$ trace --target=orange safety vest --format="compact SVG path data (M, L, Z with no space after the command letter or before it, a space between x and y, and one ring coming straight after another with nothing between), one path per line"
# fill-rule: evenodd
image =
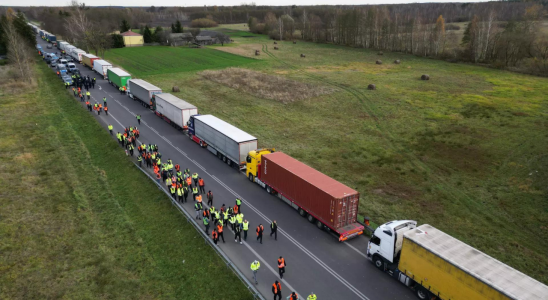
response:
M205 209L203 213L204 218L205 217L209 217L209 210Z
M196 198L197 202L200 203L202 202L202 196L201 195L197 195Z
M223 226L219 224L220 225L217 225L218 232L221 233L223 232Z
M156 173L157 177L156 175L157 179L161 179L161 175L158 173Z
M213 239L217 239L218 235L216 231L213 231L212 234Z
M238 214L238 207L236 204L233 208L234 214Z
M274 294L277 294L279 290L281 293L281 284L279 283L278 282L277 286L275 282L273 285L274 290Z
M105 106L104 109L104 111L108 111L108 106Z
M199 179L199 186L204 186L204 180L203 179Z
M278 259L278 267L280 268L284 268L285 266L285 261L283 257L282 259Z
M186 181L188 186L190 186L192 181L191 182L191 178L189 177L187 177Z
M89 105L91 103L88 101L86 101L86 105Z
M176 171L180 171L180 167L177 163L175 166Z
M296 297L299 297L295 294L294 296L293 293L290 297L290 300L297 300L298 298Z
M261 225L259 226L258 226L256 230L257 236L260 234L258 233L264 231L264 227Z

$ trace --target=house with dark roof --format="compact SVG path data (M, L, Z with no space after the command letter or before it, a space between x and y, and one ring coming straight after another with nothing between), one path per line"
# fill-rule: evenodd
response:
M204 45L209 45L213 44L213 40L212 37L208 36L197 36L195 39L197 44Z
M123 37L124 43L126 47L128 47L143 46L144 42L143 36L130 30L122 33L121 34Z
M170 33L169 36L169 44L173 46L176 46L187 45L193 42L194 40L192 33L188 32L184 32L186 33Z

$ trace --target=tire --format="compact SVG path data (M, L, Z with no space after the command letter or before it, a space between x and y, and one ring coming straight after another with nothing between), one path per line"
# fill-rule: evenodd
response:
M272 188L270 186L266 185L266 190L268 194L272 194Z
M202 147L203 147L203 141L200 141L199 145Z
M310 223L314 223L315 222L315 218L311 215L309 214L307 217L307 218Z
M316 226L319 228L317 229L324 230L324 224L318 220L316 222Z
M422 300L430 299L430 292L426 290L426 289L421 286L417 286L416 293L417 297Z
M217 157L220 159L222 159L222 154L219 152L217 152Z
M384 263L382 259L378 256L373 256L373 262L376 268L377 267L379 269L384 271Z
M227 164L228 166L232 166L232 161L229 159L227 159Z
M189 139L193 140L191 139L193 139L193 135L191 134L189 134Z
M248 177L251 182L255 181L254 180L254 178L252 174L248 174L250 175Z
M298 211L299 213L302 217L306 217L307 214L306 211L305 211L301 208L300 207Z
M225 162L226 164L227 160L226 156L222 155L222 159L224 163Z

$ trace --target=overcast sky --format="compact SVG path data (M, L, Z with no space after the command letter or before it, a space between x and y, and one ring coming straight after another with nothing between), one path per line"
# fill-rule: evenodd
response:
M478 0L472 1L468 0L454 1L446 1L442 0L438 1L414 0L416 1L394 0L257 0L253 1L249 0L202 0L198 1L186 0L138 0L124 1L102 0L95 0L91 1L83 1L88 6L115 6L119 5L132 6L195 6L201 6L205 5L210 6L216 5L221 6L231 6L254 2L258 5L327 5L354 4L382 4L405 3L411 3L444 2L448 3L453 2L483 2L487 0ZM70 2L67 0L0 0L0 6L66 6Z

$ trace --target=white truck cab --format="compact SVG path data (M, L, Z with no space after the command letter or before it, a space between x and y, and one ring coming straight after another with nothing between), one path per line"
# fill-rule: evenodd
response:
M391 264L397 263L403 243L403 234L408 231L416 228L418 222L410 220L400 220L396 221L391 221L379 226L375 231L368 244L367 255L374 263L377 268L383 269L384 263Z

